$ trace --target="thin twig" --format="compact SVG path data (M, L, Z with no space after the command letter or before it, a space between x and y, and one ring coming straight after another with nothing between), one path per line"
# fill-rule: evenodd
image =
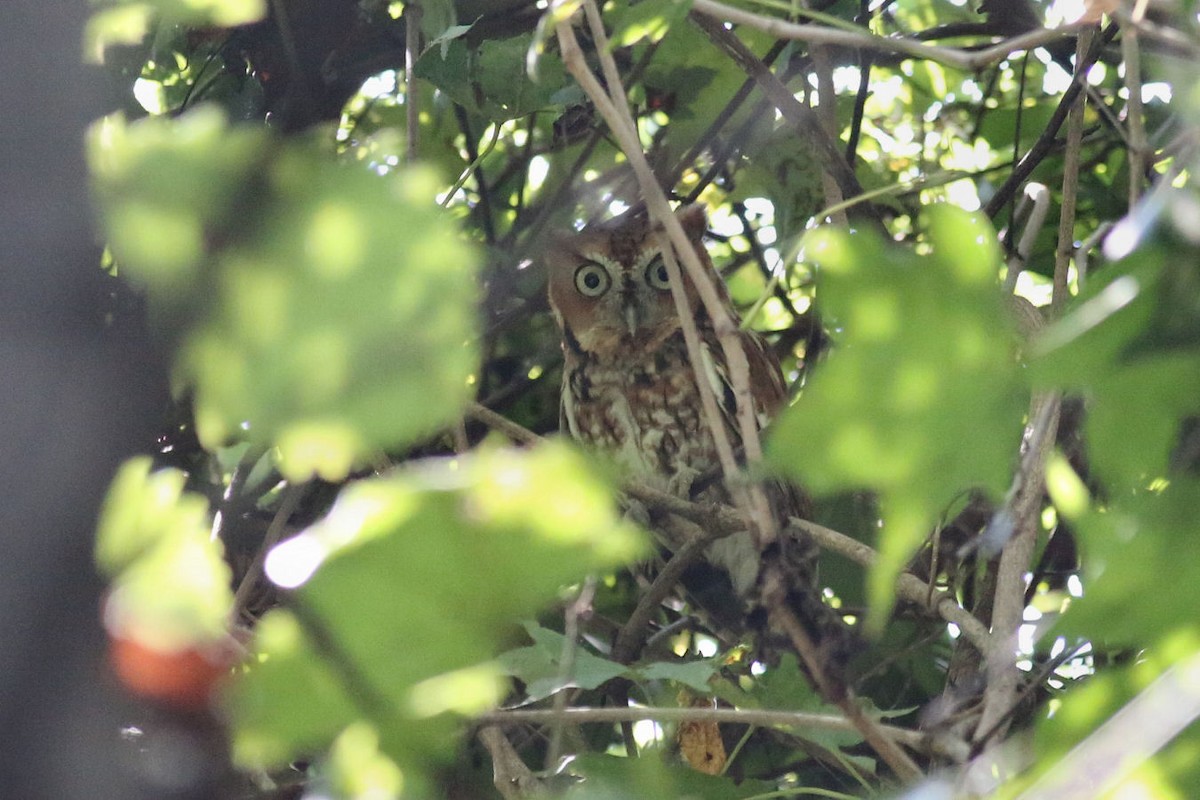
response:
M755 725L763 727L785 727L824 731L852 731L857 729L843 716L813 713L748 709L698 707L676 708L644 706L630 706L614 708L577 707L565 709L561 712L548 709L517 709L488 712L478 717L477 721L485 725L499 725L521 723L551 723L562 720L568 724L611 723L626 721L653 720L663 722L708 722ZM919 751L928 747L929 739L924 733L891 725L876 723L881 730L901 744Z
M499 727L494 725L488 725L481 728L478 733L478 738L490 755L493 763L493 784L505 800L518 800L540 792L544 788L541 781L527 766Z
M744 530L744 520L732 509L721 505L692 503L641 484L625 486L624 492L652 509L676 515L703 525L708 533L714 535L726 535ZM983 653L989 647L990 635L982 623L956 602L952 594L940 588L931 589L929 584L915 575L906 572L897 577L896 588L897 596L920 607L926 607L927 598L932 596L934 600L929 610L957 626L968 641ZM835 553L864 566L871 567L878 559L878 553L871 547L847 535L806 520L793 517L787 521L789 526L799 529L822 548Z
M1068 268L1074 249L1074 230L1081 146L1086 100L1081 94L1074 103L1068 116L1066 145L1064 159L1061 208L1053 283L1052 302L1055 309L1061 309L1068 298ZM1077 43L1076 63L1081 66L1094 34L1094 29L1088 28L1081 32ZM1081 86L1086 84L1086 73L1077 68L1075 79Z
M1125 81L1128 94L1126 113L1129 136L1128 158L1129 180L1128 205L1132 209L1142 193L1147 146L1142 98L1142 83L1140 63L1139 24L1144 16L1148 0L1137 0L1129 22L1122 24L1121 46Z
M787 590L781 573L769 569L763 594L773 620L788 634L822 696L836 704L854 728L903 782L912 784L924 775L910 756L901 749L896 739L877 722L866 715L849 688L834 686L822 668L822 661L815 645L804 626L786 601Z
M1016 166L1011 174L984 207L984 213L991 218L995 218L1033 171L1054 148L1056 137L1083 85L1078 81L1073 81L1066 91L1038 139ZM1077 73L1085 76L1087 71L1099 56L1103 45L1108 43L1117 31L1117 24L1113 23L1105 28L1101 36L1093 39L1084 57L1077 60Z
M726 124L731 120L751 93L757 84L754 79L748 77L716 116L713 121L687 152L681 157L662 182L664 186L674 186L682 175L711 144L717 137ZM763 57L763 63L770 67L787 46L787 42L776 42ZM689 194L687 202L691 202L698 198L700 190L694 188ZM709 181L701 180L701 187L706 186ZM752 111L748 116L752 118L756 116ZM714 156L714 162L719 160ZM740 137L730 137L736 139Z
M753 13L711 0L694 0L692 11L725 22L730 22L761 30L777 38L804 41L814 44L834 45L902 55L936 62L970 72L1007 58L1011 53L1030 50L1073 35L1079 26L1066 26L1056 29L1041 29L1013 37L981 50L967 50L925 44L908 38L884 37L869 33L809 24L798 24Z
M564 615L564 632L557 686L560 687L553 698L553 709L561 713L567 706L569 692L566 688L574 672L578 644L579 620L590 608L595 594L596 581L594 576L588 576L574 601L567 606ZM561 752L564 727L560 717L552 726L550 738L545 757L545 769L550 773L557 767Z
M647 639L649 622L658 607L679 581L686 569L698 560L702 552L712 542L712 537L703 537L690 542L673 554L663 569L659 571L649 589L643 594L633 612L619 630L610 657L618 663L627 664L635 659Z
M498 123L493 123L493 133L483 150L479 152L469 165L465 168L453 186L449 189L440 205L446 208L453 199L455 195L465 184L472 174L476 175L481 197L487 192L481 168L482 161L492 152L499 140L503 127Z
M482 423L493 429L505 434L514 441L522 444L535 445L543 442L546 440L537 434L478 403L471 403L465 411L465 416Z
M419 2L411 1L405 3L403 14L405 22L405 44L404 65L405 87L406 139L406 159L410 164L418 159L419 132L419 109L416 100L416 79L414 71L420 48L420 25L423 11Z
M1050 206L1050 193L1044 185L1032 182L1025 187L1025 196L1031 205L1022 234L1012 254L1007 260L1007 270L1003 289L1006 294L1014 293L1020 273L1028 266L1028 261L1037 238L1045 222ZM1010 229L1009 239L1014 235Z
M829 47L818 43L812 43L810 47L810 55L814 72L817 79L817 115L822 127L831 140L837 142L836 93L833 78L833 66ZM829 171L822 170L821 175L826 207L838 207L846 199L836 180ZM837 211L831 218L831 222L840 226L846 226L848 222L844 211ZM809 9L809 0L797 0L802 8Z
M812 109L801 103L779 79L740 39L717 22L705 16L693 14L690 18L711 40L750 76L756 80L762 90L799 135L814 145L823 170L833 177L843 197L853 198L863 194L863 188L844 157L840 144L826 130Z
M296 509L304 493L306 484L291 484L284 492L278 509L267 529L260 547L236 591L231 618L235 622L245 613L262 576L267 553L280 541L286 524Z

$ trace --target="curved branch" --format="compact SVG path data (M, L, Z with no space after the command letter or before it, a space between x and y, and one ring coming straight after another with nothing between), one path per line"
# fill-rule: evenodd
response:
M835 45L903 55L915 58L930 60L966 71L973 71L1002 60L1014 52L1030 50L1074 35L1081 26L1073 25L1055 29L1041 29L1010 38L983 49L975 51L931 45L905 38L880 36L864 32L832 28L809 24L798 24L749 12L712 0L694 0L693 11L721 21L739 24L763 31L777 38L803 41L813 44Z

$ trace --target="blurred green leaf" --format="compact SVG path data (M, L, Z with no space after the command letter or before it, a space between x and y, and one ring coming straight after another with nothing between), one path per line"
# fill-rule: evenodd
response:
M1194 631L1179 630L1161 638L1154 648L1140 655L1136 663L1091 677L1052 701L1053 713L1038 722L1032 748L1039 756L1037 769L1008 784L996 796L1008 800L1041 779L1065 780L1071 786L1087 780L1095 798L1110 800L1126 797L1190 798L1200 778L1200 729L1185 716L1197 705L1196 671L1200 663L1200 643ZM1071 759L1070 754L1099 746L1092 754L1103 761Z
M613 48L627 47L644 40L654 43L659 42L672 26L683 20L691 9L691 0L643 0L632 4L617 4L610 20L611 28L610 43Z
M218 27L229 27L246 24L257 21L266 15L267 7L266 0L99 0L96 5L152 9L176 22L185 22L196 25L210 25Z
M231 27L255 22L266 16L267 6L266 0L94 0L92 6L99 6L88 21L84 33L84 52L87 59L97 63L104 62L106 47L135 45L145 39L160 18L171 24L183 23L195 26Z
M277 763L328 743L353 720L366 719L380 732L380 749L408 772L447 754L454 717L442 712L467 713L498 701L500 671L489 662L514 623L555 598L560 587L593 571L628 562L642 553L641 537L617 517L609 490L590 477L582 458L567 446L555 442L526 452L503 450L406 469L393 477L365 480L347 487L326 519L273 550L267 561L268 576L285 587L298 586L291 610L272 611L260 625L259 660L233 689L228 703L238 728L237 749L244 761Z
M255 237L226 251L216 297L219 309L190 340L181 358L182 374L195 385L197 430L204 444L213 447L243 432L256 441L276 441L284 473L298 479L314 474L336 481L370 453L412 442L455 418L470 392L467 377L476 367L474 253L457 235L447 216L430 202L438 187L429 173L415 168L385 179L304 150L288 150L274 162L267 178L274 197L263 208Z
M220 113L203 107L175 119L150 119L128 126L112 118L92 132L92 166L113 252L126 273L150 290L152 314L183 330L186 339L177 366L176 379L195 388L197 434L209 450L239 438L278 446L285 475L301 480L315 474L336 481L371 455L426 437L455 418L470 392L468 378L477 367L475 253L460 237L449 216L432 202L440 186L431 173L417 166L381 176L303 145L284 146L268 158L263 131L226 126Z
M1123 494L1109 500L1106 507L1094 508L1073 522L1079 538L1087 584L1083 597L1073 600L1070 612L1058 625L1067 634L1078 634L1114 646L1140 646L1179 624L1179 609L1200 607L1200 583L1193 580L1194 564L1179 555L1189 550L1195 535L1196 520L1200 518L1200 479L1180 476L1154 490Z
M93 125L88 138L88 154L94 189L110 245L124 275L148 291L156 302L173 307L191 301L200 281L199 268L207 253L207 235L224 227L241 211L235 202L256 164L265 157L268 136L262 129L247 127L230 128L218 108L200 107L178 118L146 118L130 125L120 114L107 117Z
M118 472L101 509L97 530L96 557L101 570L113 580L106 606L106 625L110 632L165 652L176 652L221 639L225 633L232 602L229 569L222 558L220 544L211 539L208 505L203 497L183 491L187 475L171 468L151 473L152 462L147 456L128 460Z
M1160 241L1111 266L1104 279L1093 279L1065 316L1041 334L1034 344L1036 357L1031 364L1038 382L1079 392L1090 400L1086 425L1090 459L1111 490L1121 492L1145 488L1153 478L1164 476L1185 416L1200 414L1200 343L1183 333L1168 342L1159 338L1200 324L1200 291L1175 273L1194 272L1195 251Z
M893 603L893 579L954 496L973 486L1000 492L1006 485L1027 396L1015 357L1015 334L998 288L999 252L990 225L948 205L929 208L929 256L881 244L874 236L822 228L805 238L806 258L818 265L818 298L823 313L838 332L838 347L795 405L780 416L768 446L771 462L816 493L831 493L866 486L878 492L884 523L879 544L881 558L869 575L870 625L878 631Z

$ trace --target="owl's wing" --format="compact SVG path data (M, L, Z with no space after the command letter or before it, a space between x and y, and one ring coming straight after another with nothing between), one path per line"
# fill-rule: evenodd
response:
M769 422L786 404L788 395L781 368L773 352L761 337L751 331L741 331L738 336L749 367L751 394L754 400L758 429L762 430ZM740 444L739 428L736 417L736 399L727 362L722 348L714 333L706 332L706 347L702 350L705 374L722 409L724 420L734 442Z

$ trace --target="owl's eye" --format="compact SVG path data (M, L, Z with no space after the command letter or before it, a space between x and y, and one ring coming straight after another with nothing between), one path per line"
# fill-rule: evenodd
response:
M608 290L611 280L609 274L601 265L594 263L586 263L578 268L575 274L575 285L580 293L589 297L597 297L603 294Z
M658 254L647 266L645 272L645 280L647 284L654 288L662 290L668 290L670 286L668 273L661 254Z

